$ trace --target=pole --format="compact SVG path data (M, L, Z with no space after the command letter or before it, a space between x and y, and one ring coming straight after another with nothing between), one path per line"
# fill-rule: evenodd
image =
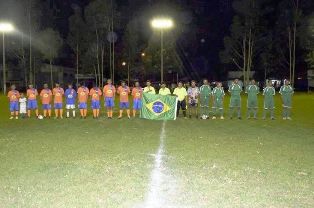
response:
M5 55L5 35L3 31L3 93L6 94L6 70Z
M128 72L127 70L128 76L127 74L128 78L128 84L130 87L130 65L128 61L128 69L127 67Z
M163 66L163 29L161 29L161 82L163 82L163 69L164 71Z

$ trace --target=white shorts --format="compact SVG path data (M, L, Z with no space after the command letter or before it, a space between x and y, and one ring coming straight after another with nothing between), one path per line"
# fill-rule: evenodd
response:
M71 109L75 109L75 105L68 105L67 103L66 108L66 109L70 110Z

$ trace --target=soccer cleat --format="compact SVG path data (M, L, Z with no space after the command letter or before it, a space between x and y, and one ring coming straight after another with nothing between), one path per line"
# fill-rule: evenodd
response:
M130 115L129 117L128 115L128 119L131 119Z
M287 117L287 120L292 120L292 118L291 117Z
M275 118L273 117L271 117L271 120L275 120Z
M283 116L283 120L286 120L288 118L284 117Z
M19 119L17 115L15 118L16 120Z
M214 120L217 118L214 116L211 118Z
M12 116L8 119L12 120L14 117Z
M119 116L118 119L122 119L122 116Z
M238 117L239 120L242 120L242 117Z
M225 118L222 116L219 118L222 120Z

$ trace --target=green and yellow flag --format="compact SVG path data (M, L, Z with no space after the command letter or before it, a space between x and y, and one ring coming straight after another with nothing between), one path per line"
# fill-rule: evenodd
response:
M142 101L143 107L142 105L140 117L142 118L154 120L175 120L176 118L177 102L177 98L173 96L154 95L154 94L143 93Z

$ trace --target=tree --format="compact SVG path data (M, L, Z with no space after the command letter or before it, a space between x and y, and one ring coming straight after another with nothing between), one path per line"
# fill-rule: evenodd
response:
M83 20L82 11L78 6L74 6L74 13L69 19L69 32L67 40L68 43L72 49L76 56L76 72L77 76L76 83L78 86L78 80L79 68L80 60L79 58L82 51L82 50L86 49L87 45L85 35L87 25L86 24Z
M49 61L50 69L50 81L52 87L54 83L53 78L53 74L52 65L54 60L58 57L58 53L62 46L62 39L57 31L54 30L50 28L47 29L42 31L38 34L36 45L43 56L43 58Z
M254 58L256 58L261 51L263 39L263 32L264 28L261 17L266 13L263 9L266 2L265 0L237 0L232 4L236 14L233 19L233 22L230 29L230 35L224 38L224 50L220 52L220 57L222 62L226 64L234 64L237 68L243 72L243 80L246 85L249 80L252 68L254 67Z
M90 26L88 29L86 37L90 43L96 47L94 53L95 61L93 64L93 68L96 68L97 73L98 77L98 83L104 84L104 65L105 51L107 43L108 32L112 31L112 23L113 19L112 14L112 10L114 10L114 6L110 0L94 0L87 6L85 10L85 14L86 24ZM110 52L111 50L111 44L110 46Z
M300 28L300 33L301 45L302 47L306 52L307 53L305 59L306 62L310 68L314 68L314 13L313 13L308 16L305 17L302 22L303 22L301 27Z

